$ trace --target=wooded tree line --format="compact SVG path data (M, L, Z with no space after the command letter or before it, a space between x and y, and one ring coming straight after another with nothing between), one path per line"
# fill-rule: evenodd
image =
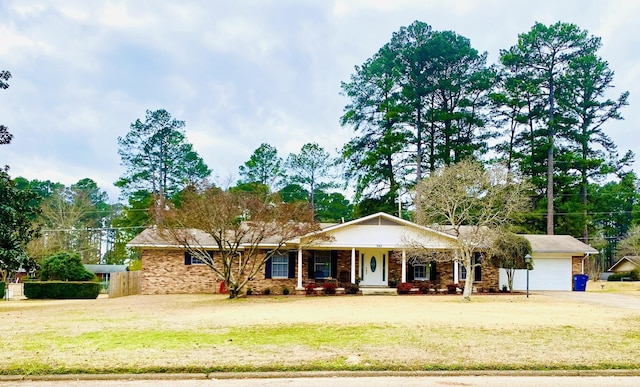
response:
M342 84L342 91L350 100L342 117L342 124L353 129L355 136L341 150L347 169L347 177L355 181L356 203L393 211L395 199L404 193L413 191L417 182L440 166L453 164L469 157L488 163L500 161L506 163L507 169L518 173L534 185L531 195L533 210L527 221L520 224L521 231L571 234L589 242L592 237L626 232L636 200L635 177L629 168L634 156L630 151L620 156L615 144L605 132L607 121L621 119L621 108L628 104L628 93L624 92L612 100L613 74L606 61L599 57L600 40L572 24L560 23L548 26L538 23L528 32L519 35L515 45L500 52L500 63L491 66L486 63L487 54L476 51L468 39L451 31L434 31L429 25L417 21L393 34L391 40L356 70L349 81Z
M276 193L282 202L308 201L318 221L342 221L380 211L398 213L398 201L402 201L404 217L413 215L416 184L441 167L472 158L486 165L502 162L512 178L529 180L531 208L515 225L515 232L571 234L605 251L611 258L616 243L637 220L638 182L630 167L635 156L629 151L621 155L606 131L608 122L622 119L622 108L628 104L628 92L614 93L613 72L599 55L600 39L570 23L536 24L527 32L519 35L512 46L501 51L499 63L487 64L487 54L474 50L469 39L452 31L435 31L428 24L417 21L395 32L390 40L361 65L340 88L349 101L339 122L354 135L334 157L316 143L305 144L299 151L282 158L274 145L262 143L239 169L239 181L225 190L270 196ZM56 183L16 178L10 185L19 191L37 194L30 202L39 210L32 216L45 233L30 243L31 255L45 254L47 249L66 248L82 252L85 261L119 263L136 257L123 246L145 226L162 223L165 209L179 204L185 193L212 187L210 169L185 138L185 122L175 119L165 110L156 110L133 122L127 135L118 139L120 160L126 171L116 183L127 203L113 205L92 179L84 179L69 187ZM351 202L340 191L345 188L355 194ZM2 127L2 141L8 143L12 136ZM6 85L8 71L1 74L0 85Z

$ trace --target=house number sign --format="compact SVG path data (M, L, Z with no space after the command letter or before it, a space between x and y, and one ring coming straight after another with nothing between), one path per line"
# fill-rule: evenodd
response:
M375 257L372 257L370 263L370 267L372 272L375 272L377 266L377 262Z

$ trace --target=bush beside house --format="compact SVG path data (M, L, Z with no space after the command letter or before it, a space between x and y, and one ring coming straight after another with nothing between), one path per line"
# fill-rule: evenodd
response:
M95 275L86 269L82 263L80 255L76 253L63 252L59 252L45 259L42 264L41 268L40 279L43 281L89 281L95 279Z
M24 282L24 296L30 299L93 299L97 298L100 292L101 286L99 282L56 281L40 282L28 282Z
M0 282L0 298L4 298L5 294L5 290L6 284L5 282Z
M607 281L639 281L640 279L640 268L629 272L622 272L611 274L607 279Z
M100 291L101 286L94 274L85 269L81 261L80 255L76 253L60 252L46 258L42 263L40 277L41 281L29 281L24 283L24 294L27 298L36 299L96 299Z

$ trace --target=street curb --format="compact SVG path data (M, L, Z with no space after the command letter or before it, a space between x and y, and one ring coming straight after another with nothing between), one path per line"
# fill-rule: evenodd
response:
M205 380L242 379L307 378L332 377L418 377L422 376L437 377L476 376L531 376L556 377L560 376L599 377L611 377L615 376L640 377L640 368L631 370L551 370L547 371L535 370L485 371L481 370L469 371L311 371L289 372L232 372L206 373L157 373L135 374L70 374L48 375L0 375L0 382L23 381L78 381L101 380Z

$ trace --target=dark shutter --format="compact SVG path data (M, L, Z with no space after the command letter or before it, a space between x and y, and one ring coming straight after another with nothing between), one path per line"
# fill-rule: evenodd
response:
M271 279L272 277L272 259L270 256L265 263L265 279Z
M387 255L383 254L382 261L382 281L386 281L386 256Z
M432 281L436 281L437 279L437 263L434 261L433 261L429 263L430 271L430 275L429 280Z
M192 260L191 255L188 251L185 251L184 256L184 264L186 265L190 265L192 264Z
M314 265L315 251L311 251L309 255L308 253L308 278L311 279L315 279Z
M295 251L290 251L288 255L288 278L295 278L296 267L297 259L297 252Z
M481 281L482 279L482 266L481 268L482 261L482 257L480 254L476 254L474 259L475 263L479 265L475 267L475 270L474 281Z
M415 273L414 266L411 264L407 264L407 282L411 282L414 281L415 277Z
M338 251L332 250L331 253L331 261L330 276L335 279L337 279L338 259Z

